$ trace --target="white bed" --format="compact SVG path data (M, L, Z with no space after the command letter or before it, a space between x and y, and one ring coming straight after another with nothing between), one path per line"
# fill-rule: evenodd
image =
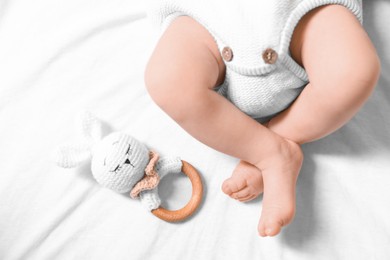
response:
M217 152L194 140L154 105L144 89L143 70L157 37L147 21L143 1L127 0L35 0L1 0L0 6L0 259L204 259L390 259L390 48L390 1L364 1L364 25L377 48L382 61L382 73L377 89L362 110L342 129L322 140L304 146L305 159L297 189L297 212L294 222L275 238L260 238L257 234L257 225L261 207L261 199L245 204L231 200L221 192L220 185L233 169L238 160ZM205 196L201 209L188 221L177 224L169 224L158 219L144 209L139 202L100 187L93 179L87 163L77 169L66 170L57 167L51 160L51 154L58 145L74 139L76 135L73 124L77 112L86 108L106 122L105 131L121 130L129 133L164 155L177 155L190 162L201 172L205 186ZM160 194L169 208L182 207L190 196L191 185L185 177L163 180Z

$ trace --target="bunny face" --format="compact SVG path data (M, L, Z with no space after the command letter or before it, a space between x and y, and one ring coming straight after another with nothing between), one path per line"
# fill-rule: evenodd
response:
M149 152L146 146L127 134L116 132L107 136L94 147L91 167L93 175L97 182L103 186L111 189L120 193L129 192L133 187L144 175L144 171L149 161Z

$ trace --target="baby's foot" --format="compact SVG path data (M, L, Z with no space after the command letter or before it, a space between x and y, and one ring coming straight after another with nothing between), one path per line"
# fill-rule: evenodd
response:
M295 214L295 190L297 178L303 161L303 154L300 148L296 143L285 139L281 142L280 151L273 156L260 164L256 164L262 173L264 185L263 205L262 212L258 227L259 234L262 236L275 236L280 232L281 228L291 222Z
M261 171L256 167L244 161L240 161L233 172L231 177L227 179L223 182L222 187L223 192L233 198L242 202L246 202L252 200L258 196L259 194L263 192L263 183Z

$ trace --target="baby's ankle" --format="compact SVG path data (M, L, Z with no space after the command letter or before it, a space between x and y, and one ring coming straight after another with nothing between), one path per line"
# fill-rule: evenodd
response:
M273 167L277 164L283 163L284 160L287 163L293 161L298 164L302 164L303 158L303 153L299 145L292 141L276 135L274 142L271 143L271 148L270 146L266 155L259 158L258 162L253 164L261 170L264 170L269 167Z

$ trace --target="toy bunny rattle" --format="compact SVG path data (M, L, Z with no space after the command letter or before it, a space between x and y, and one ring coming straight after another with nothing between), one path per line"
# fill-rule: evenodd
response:
M120 193L125 193L130 192L130 197L135 199L139 198L143 205L156 216L163 220L170 222L176 222L181 221L193 214L198 207L202 199L203 188L200 176L193 166L177 157L171 158L159 158L158 154L150 150L143 144L131 136L121 132L114 132L103 138L101 122L89 112L84 112L80 118L81 131L83 139L81 143L72 145L67 145L59 147L55 155L55 160L58 166L66 168L71 168L76 167L85 161L91 159L91 168L93 176L100 185ZM192 185L192 196L190 200L182 209L176 210L169 210L161 207L161 201L158 192L158 186L160 179L168 174L181 173L181 172L188 176Z

